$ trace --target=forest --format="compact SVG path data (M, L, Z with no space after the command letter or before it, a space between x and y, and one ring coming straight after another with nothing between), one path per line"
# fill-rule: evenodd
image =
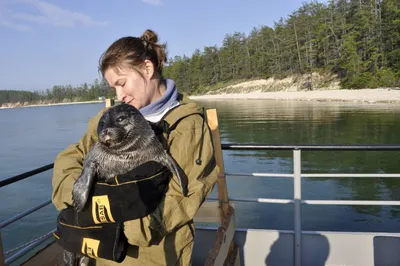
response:
M10 90L0 90L0 106L9 103L21 103L21 105L25 105L25 103L45 104L54 103L62 103L71 102L88 101L99 100L99 97L111 98L115 98L115 92L110 88L105 80L101 80L95 79L92 85L85 83L81 86L75 87L71 85L61 86L53 86L53 88L42 91L36 91Z
M255 78L283 77L295 74L305 74L314 72L335 74L340 78L342 88L353 89L399 86L400 78L400 0L331 0L326 3L321 3L314 1L305 3L296 11L275 23L273 27L264 26L252 29L248 35L238 32L226 35L220 47L215 46L205 47L203 51L196 50L191 57L177 56L171 60L164 74L176 80L177 86L188 93L203 92L214 88L232 80L243 80Z
M180 91L186 94L201 94L233 82L255 79L265 79L270 77L283 78L290 75L316 73L333 73L340 79L341 88L352 89L387 87L400 87L400 0L331 0L326 3L315 1L304 2L299 9L269 26L254 27L249 33L235 32L226 34L220 46L206 46L201 50L197 48L190 57L185 55L169 58L163 73L164 77L174 79ZM27 102L42 100L55 102L97 100L99 96L113 97L114 93L104 81L95 80L94 84L84 84L80 86L56 86L41 92L7 91L0 91L0 103L19 101Z

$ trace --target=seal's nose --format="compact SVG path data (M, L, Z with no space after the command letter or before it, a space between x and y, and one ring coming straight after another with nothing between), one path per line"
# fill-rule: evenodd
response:
M105 143L108 145L111 143L111 137L108 135L107 134L104 138Z
M99 138L100 143L101 143L108 146L111 144L112 139L109 133L109 130L107 129L105 129L101 131Z

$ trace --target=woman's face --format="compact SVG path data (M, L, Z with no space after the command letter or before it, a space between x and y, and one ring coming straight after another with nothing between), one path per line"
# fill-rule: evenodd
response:
M145 62L145 66L139 69L125 68L119 68L118 70L115 68L110 68L105 71L104 76L110 86L116 90L117 99L133 106L138 109L150 104L155 97L156 91L156 87L153 82L150 82L153 74L152 64L148 62ZM137 72L139 71L143 74L141 75Z

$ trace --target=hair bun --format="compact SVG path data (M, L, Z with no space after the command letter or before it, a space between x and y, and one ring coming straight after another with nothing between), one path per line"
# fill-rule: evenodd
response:
M149 29L147 29L143 34L141 37L143 40L149 43L153 44L157 43L158 39L158 37L156 33Z

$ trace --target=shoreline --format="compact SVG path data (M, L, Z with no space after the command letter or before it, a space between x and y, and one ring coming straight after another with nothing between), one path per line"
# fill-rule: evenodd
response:
M97 100L93 101L86 101L76 102L58 103L40 104L36 104L21 106L0 106L0 110L3 109L23 108L36 107L56 106L63 105L69 105L82 104L101 103L106 102L101 100L100 100Z
M319 101L328 102L335 101L369 103L400 103L400 89L378 89L340 90L326 90L304 91L287 91L265 92L259 92L259 91L243 93L208 94L204 95L188 96L189 99L194 100L235 100L233 99L242 100L259 100L263 99L276 100L290 100L313 101Z
M263 92L258 91L242 93L229 93L215 94L195 95L185 96L191 100L205 100L209 101L228 100L285 100L308 101L331 102L342 102L365 103L383 103L400 104L400 89L379 88L381 89L366 89L350 90L346 89L340 90L326 90L304 91L285 91ZM21 106L0 106L0 110L3 109L24 108L35 107L58 106L65 105L88 104L105 103L103 100L95 100L93 101L85 101L61 103L36 104Z

